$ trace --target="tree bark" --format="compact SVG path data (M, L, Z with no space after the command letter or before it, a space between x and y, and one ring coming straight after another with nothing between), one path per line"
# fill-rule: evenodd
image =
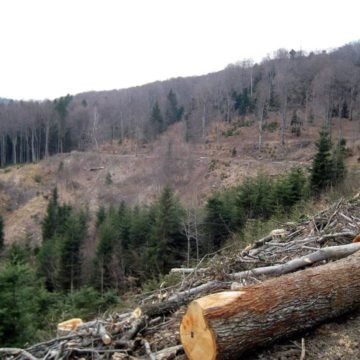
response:
M209 295L194 301L190 304L180 326L180 337L186 353L189 359L241 359L240 355L245 351L254 347L268 344L278 339L312 327L320 323L349 311L360 305L360 251L353 255L338 261L266 281L262 283L244 288L240 291L230 291Z

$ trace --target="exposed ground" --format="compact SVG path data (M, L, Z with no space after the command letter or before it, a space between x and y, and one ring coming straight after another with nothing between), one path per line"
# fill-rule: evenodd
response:
M138 145L133 141L125 141L121 144L116 143L103 145L97 150L85 152L74 152L55 156L36 164L16 165L0 170L0 213L5 217L5 242L10 243L18 239L28 238L35 243L40 243L40 224L46 210L47 199L53 187L58 186L61 200L71 203L75 206L87 206L93 214L100 205L118 204L122 199L131 204L140 203L148 203L155 199L165 184L171 184L185 204L198 205L204 202L209 193L240 183L247 176L252 176L262 172L272 176L282 173L294 166L309 167L315 150L314 143L318 135L319 127L310 124L302 130L302 137L296 137L289 132L285 148L279 145L279 130L265 131L263 148L260 153L257 148L258 134L256 121L252 125L244 127L220 123L211 127L205 140L196 144L183 142L183 124L177 123L152 144ZM351 166L355 167L359 164L360 152L359 124L355 121L334 120L333 135L335 139L340 134L346 137L352 154L348 161ZM269 122L277 120L272 118Z

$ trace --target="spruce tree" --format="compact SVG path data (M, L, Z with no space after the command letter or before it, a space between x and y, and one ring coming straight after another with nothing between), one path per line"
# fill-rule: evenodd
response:
M100 239L96 251L96 256L94 262L94 280L96 287L100 289L102 294L105 289L112 287L116 284L116 280L113 276L114 272L112 271L113 257L114 252L115 240L114 235L116 231L113 222L107 217L105 221L101 225L99 229L99 237Z
M71 293L81 285L81 248L84 241L85 240L87 220L87 216L83 211L78 214L74 214L67 219L65 232L61 240L60 248L59 271L59 283L62 290L71 290Z
M22 347L27 342L34 340L38 328L43 317L41 306L41 298L43 290L35 276L34 271L26 264L8 262L1 268L0 275L0 343L7 346Z
M183 107L178 105L178 102L176 94L174 93L172 89L171 89L167 96L167 100L166 119L167 125L170 125L176 122L181 120L184 111Z
M58 191L56 187L52 190L52 194L48 204L47 209L46 215L42 223L42 233L43 241L46 241L46 239L50 239L53 235L55 235L57 227L58 207L59 206L58 201Z
M207 234L208 242L205 250L207 253L220 248L228 237L230 233L230 218L228 212L226 211L224 202L220 198L219 194L215 194L208 200L205 208L206 212L205 221L204 220L205 230Z
M332 183L333 185L337 185L343 181L346 175L345 157L346 147L346 140L341 138L337 145L333 154L333 162Z
M150 118L151 128L152 126L153 137L155 137L159 134L164 130L164 122L160 107L158 102L156 101L152 109L151 115Z
M332 145L329 133L326 129L321 129L319 140L316 143L317 152L314 157L311 170L310 182L311 192L315 195L331 186L333 178L333 160L331 154L331 149Z
M239 187L236 199L236 204L238 211L244 214L248 218L261 218L268 219L274 212L275 203L274 198L274 182L266 176L263 175L259 175L254 178L247 178L241 186Z
M57 289L62 288L62 282L60 274L62 270L61 265L61 258L64 247L64 243L66 240L66 235L68 228L68 221L72 216L73 209L68 204L59 205L57 188L54 188L47 208L47 212L42 224L42 235L43 241L37 257L38 263L38 275L44 278L45 284L47 289L52 291Z
M178 200L175 196L173 192L168 186L164 188L156 205L156 210L154 222L151 229L149 253L151 267L156 270L157 274L164 274L170 270L174 266L180 265L181 261L184 260L186 251L186 241L182 231L182 220L184 212Z

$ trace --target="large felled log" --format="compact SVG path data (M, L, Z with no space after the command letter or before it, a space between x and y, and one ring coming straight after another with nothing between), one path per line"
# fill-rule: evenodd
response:
M230 291L209 295L193 301L189 306L181 322L180 331L181 342L189 359L241 359L240 355L245 351L259 345L265 345L279 338L288 336L298 331L306 329L351 310L360 305L360 250L350 257L321 266L286 275L244 288L240 291Z

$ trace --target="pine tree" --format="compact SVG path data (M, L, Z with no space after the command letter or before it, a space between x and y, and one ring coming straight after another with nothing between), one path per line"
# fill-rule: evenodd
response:
M317 152L314 157L311 170L310 183L311 191L315 195L331 186L333 177L333 161L331 155L331 149L332 145L329 133L326 129L322 129L320 133L320 137L316 144Z
M163 274L167 272L173 267L180 264L183 259L184 261L186 250L186 240L182 231L182 219L184 212L178 200L175 196L173 192L169 187L165 187L161 194L156 206L156 210L154 222L151 231L149 249L149 260L154 272L156 270L157 274Z

